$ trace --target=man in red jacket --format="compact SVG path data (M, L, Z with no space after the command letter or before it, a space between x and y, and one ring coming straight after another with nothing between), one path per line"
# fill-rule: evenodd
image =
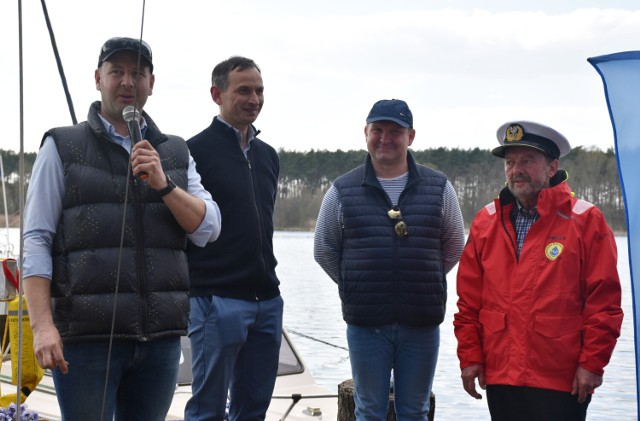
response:
M500 146L491 152L505 161L506 186L499 197L479 211L474 220L459 266L457 281L458 311L453 317L464 390L477 399L482 398L476 389L475 380L486 392L492 420L547 421L585 420L587 407L594 389L602 384L603 369L608 363L619 335L623 316L615 239L600 210L590 203L574 197L567 183L567 172L559 168L559 158L570 152L570 144L564 136L550 127L527 121L516 121L503 124L497 133Z

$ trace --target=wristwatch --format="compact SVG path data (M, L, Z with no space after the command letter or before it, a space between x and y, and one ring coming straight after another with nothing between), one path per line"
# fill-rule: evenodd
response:
M167 186L162 189L158 190L156 190L158 194L162 197L163 197L168 194L176 188L176 185L167 174L166 176Z

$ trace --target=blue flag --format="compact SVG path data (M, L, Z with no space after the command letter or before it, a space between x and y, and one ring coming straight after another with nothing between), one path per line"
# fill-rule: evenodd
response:
M592 64L598 72L603 80L606 99L613 128L617 163L624 198L626 215L630 269L633 299L637 391L636 395L640 397L640 355L638 341L640 337L640 285L636 285L634 281L634 275L640 276L640 51L629 51L588 58L588 62ZM640 419L640 403L639 408L638 419Z

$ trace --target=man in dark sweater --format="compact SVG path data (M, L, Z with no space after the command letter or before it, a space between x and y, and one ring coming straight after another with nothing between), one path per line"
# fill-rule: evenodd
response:
M256 137L259 133L252 124L261 112L264 88L259 67L252 60L242 57L232 57L216 65L212 74L211 97L221 110L210 126L187 142L203 184L219 205L223 222L221 233L217 241L202 248L189 245L187 251L189 261L191 304L189 335L191 343L193 380L192 395L185 408L185 420L220 420L224 419L228 392L230 396L229 420L263 420L271 399L277 373L282 327L283 304L275 271L276 261L273 252L273 215L279 171L277 151Z

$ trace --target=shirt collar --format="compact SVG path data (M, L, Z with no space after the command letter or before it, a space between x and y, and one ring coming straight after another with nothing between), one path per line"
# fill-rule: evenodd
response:
M217 118L218 120L234 130L235 133L239 143L241 144L242 137L242 133L237 129L233 126L224 120L221 115L218 115ZM255 128L251 125L249 125L249 129L247 135L247 145L250 145L255 138L256 137L256 133Z
M518 199L516 198L517 211L528 216L534 216L538 214L537 210L537 206L536 206L530 210L526 210L520 203Z

